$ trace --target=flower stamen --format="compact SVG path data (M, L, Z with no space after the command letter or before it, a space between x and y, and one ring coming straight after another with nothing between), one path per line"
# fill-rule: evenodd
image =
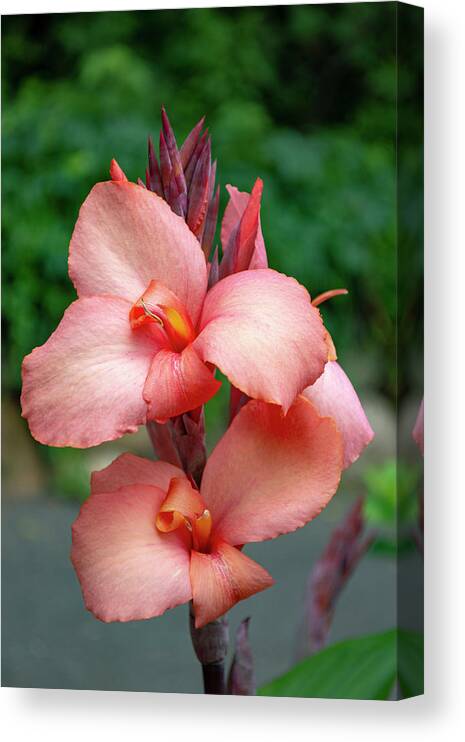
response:
M210 537L212 529L212 518L209 510L205 509L203 513L193 522L192 534L193 538L193 549L200 552L206 552L208 549Z
M140 301L143 308L145 314L153 319L157 322L163 327L164 326L163 321L160 317L153 313L147 306L143 298L141 298Z
M185 527L191 536L193 549L200 552L208 552L212 527L212 518L209 510L205 508L205 504L198 490L194 489L188 480L183 478L173 478L170 483L167 495L161 506L156 518L156 528L162 533L170 533L180 528Z

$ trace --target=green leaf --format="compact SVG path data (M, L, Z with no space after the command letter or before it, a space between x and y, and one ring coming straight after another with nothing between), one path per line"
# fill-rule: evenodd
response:
M394 629L387 632L344 641L329 647L299 663L287 673L277 678L259 690L259 695L276 696L384 700L388 698L395 684L398 664L400 688L405 696L415 695L422 692L422 657L421 652L422 636Z
M398 632L399 636L398 641L398 673L399 683L402 693L405 698L421 695L424 690L424 680L423 676L424 662L424 635L419 633L402 630Z

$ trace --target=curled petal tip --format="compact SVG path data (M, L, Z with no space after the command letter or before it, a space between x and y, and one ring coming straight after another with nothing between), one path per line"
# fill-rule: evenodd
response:
M317 307L324 302L336 296L342 295L346 295L349 293L347 289L343 288L339 289L335 289L326 291L319 295L314 299L312 301L313 306Z

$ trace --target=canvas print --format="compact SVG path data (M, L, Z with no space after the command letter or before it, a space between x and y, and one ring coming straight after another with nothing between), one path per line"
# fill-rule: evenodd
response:
M423 486L422 142L423 16L419 7L390 2L13 16L2 20L3 88L3 358L2 682L5 686L390 700L423 693Z

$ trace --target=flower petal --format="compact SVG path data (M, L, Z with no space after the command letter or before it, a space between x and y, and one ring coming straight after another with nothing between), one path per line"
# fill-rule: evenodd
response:
M22 415L28 419L32 435L42 443L59 446L89 447L107 440L113 440L129 432L135 432L138 425L145 423L147 406L142 396L143 387L156 347L153 340L143 332L135 333L131 331L128 318L130 304L123 299L102 296L77 300L67 309L59 326L44 345L35 349L23 361Z
M192 345L188 345L180 354L166 349L159 351L153 360L144 388L144 397L148 405L148 419L160 422L164 422L173 417L194 409L205 403L215 395L221 385L204 363L200 359Z
M330 361L326 364L324 372L313 385L304 390L303 395L312 402L321 415L332 417L343 437L344 445L344 468L348 467L356 461L363 450L374 437L374 433L369 423L359 399L349 379L338 363L334 361Z
M160 615L170 608L186 602L191 598L191 588L189 575L189 551L181 535L177 533L160 534L155 526L156 517L165 494L161 489L145 485L135 485L122 488L115 492L91 495L82 507L79 515L73 526L73 541L71 558L80 582L86 607L99 619L106 622L140 620Z
M218 541L210 553L204 553L192 551L190 571L195 619L195 625L198 629L222 615L238 602L271 586L274 582L266 570L236 548L224 542Z
M151 280L159 280L173 292L187 309L195 325L199 315L207 284L207 272L205 259L199 243L187 226L183 219L175 214L164 200L150 191L131 182L100 182L92 190L82 206L71 240L69 260L69 273L80 297L108 293L126 298L133 303L145 290Z
M234 385L250 397L276 403L288 409L296 397L305 387L314 382L323 371L328 352L325 340L326 332L318 311L311 306L308 291L295 280L269 269L239 272L218 282L207 294L200 322L200 332L193 345L204 360L218 366Z
M167 493L171 479L185 476L181 469L163 461L154 461L128 453L123 453L114 460L110 465L103 469L92 473L91 478L91 494L96 494L115 491L121 487L136 484L153 485Z
M230 544L236 545L273 538L301 527L318 515L331 499L338 487L342 468L342 439L333 420L319 416L309 400L299 397L286 415L276 406L252 400L242 408L208 459L201 485L201 493L212 516L215 532Z

